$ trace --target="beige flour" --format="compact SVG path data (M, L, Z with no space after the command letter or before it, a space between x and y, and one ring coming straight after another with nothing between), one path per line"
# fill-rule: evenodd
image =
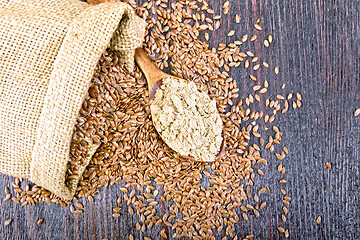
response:
M189 82L181 79L169 78L165 78L161 86L157 91L154 99L151 105L151 111L153 120L155 127L167 145L180 154L186 156L191 156L202 161L209 162L214 160L220 149L222 141L222 131L223 127L221 118L216 107L216 102L209 97L206 93L198 91L197 87L193 82Z

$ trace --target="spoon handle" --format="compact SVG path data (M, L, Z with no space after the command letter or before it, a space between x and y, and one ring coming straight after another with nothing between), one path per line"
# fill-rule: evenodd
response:
M145 51L141 48L137 48L135 51L135 55L134 57L136 62L144 74L147 80L149 93L150 92L152 88L157 81L167 77L169 77L169 75L161 71L155 64L148 56Z

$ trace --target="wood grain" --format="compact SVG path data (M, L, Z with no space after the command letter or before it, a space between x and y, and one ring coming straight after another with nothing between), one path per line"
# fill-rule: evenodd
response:
M276 230L277 225L289 229L291 239L360 239L360 117L355 117L353 113L360 105L360 2L351 0L336 1L332 0L287 0L230 0L230 13L221 19L221 26L216 35L210 33L210 43L211 47L231 39L225 35L231 30L236 30L233 40L253 30L252 26L256 19L260 17L263 28L262 37L271 33L274 37L274 43L267 49L257 45L246 46L260 56L265 57L271 68L279 65L280 73L276 76L273 71L258 71L257 76L270 82L270 97L279 93L300 92L303 97L303 107L296 111L290 111L277 119L277 124L284 133L283 142L289 149L289 153L283 161L286 171L285 177L288 181L285 188L292 198L286 224L281 221L282 206L279 180L283 177L275 170L279 161L272 154L264 153L270 165L265 169L265 176L255 178L255 190L265 185L272 189L266 200L268 205L258 218L251 216L248 222L240 221L235 227L240 238L253 233L257 239L284 239L283 235ZM117 197L122 195L117 185L101 189L93 205L85 199L80 200L84 205L85 213L80 215L71 214L69 208L49 203L23 207L10 201L4 202L0 200L0 239L127 239L131 233L137 240L149 235L154 239L159 239L160 225L145 234L135 230L135 224L139 217L129 215L124 202L120 218L113 218L111 208L115 206ZM253 83L247 80L244 68L232 69L230 73L238 82L240 98L244 98L252 91ZM0 174L0 198L6 197L3 188L10 185L13 178ZM209 0L209 5L219 14L223 1ZM235 14L240 14L241 24L235 23ZM10 218L14 221L8 226L4 226L4 221ZM39 218L44 218L43 224L39 226L35 224ZM326 169L325 162L332 163L332 170ZM322 223L316 224L317 216L322 216ZM166 212L169 206L165 205L161 212ZM282 84L286 84L284 91L280 88Z

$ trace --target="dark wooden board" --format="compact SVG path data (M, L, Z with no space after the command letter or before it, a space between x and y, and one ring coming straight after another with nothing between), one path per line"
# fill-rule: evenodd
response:
M271 67L279 66L280 72L277 76L271 71L260 76L270 82L269 95L274 96L279 93L300 92L303 97L303 106L298 110L282 115L276 120L284 135L282 143L288 147L289 153L283 163L286 168L285 177L288 181L285 188L292 198L286 224L281 221L282 206L279 180L283 177L275 169L279 162L272 154L264 153L270 165L265 169L265 177L257 177L254 184L257 188L267 185L271 190L266 200L268 205L259 218L251 217L249 221L241 221L235 226L239 237L244 237L248 234L254 234L257 239L283 239L284 235L275 230L277 226L289 228L291 239L360 239L360 117L355 117L354 112L360 105L360 2L355 0L311 0L306 1L296 0L230 0L230 13L222 18L220 28L216 34L210 34L210 45L215 46L220 42L229 41L226 33L234 28L237 38L248 32L257 18L261 18L264 29L261 34L273 34L274 42L268 50L262 47L251 49L259 55L266 57ZM83 199L79 200L85 205L85 213L80 215L71 214L69 208L49 203L23 207L10 201L2 202L5 195L3 188L10 185L13 178L0 174L0 239L126 239L131 232L137 240L150 235L154 240L159 238L159 226L144 234L135 230L136 216L128 215L125 204L120 218L112 218L112 207L116 205L116 198L121 195L118 185L101 189L93 205ZM230 70L241 88L239 97L243 98L252 92L252 83L246 79L242 68ZM209 0L209 5L218 13L224 0ZM240 14L241 24L235 24L235 14ZM8 226L4 226L4 221L10 217L14 221ZM38 227L35 222L40 218L44 218L44 223ZM326 169L325 162L332 163L332 170ZM322 223L316 224L317 216L322 216ZM280 87L285 82L286 87L283 91Z

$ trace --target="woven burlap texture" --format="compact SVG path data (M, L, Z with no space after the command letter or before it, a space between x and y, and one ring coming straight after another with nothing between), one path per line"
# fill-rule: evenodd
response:
M6 174L23 178L29 178L32 182L49 190L65 200L73 198L81 173L66 186L65 176L69 159L69 149L75 123L83 101L88 89L97 63L102 53L109 47L120 51L128 69L132 70L134 64L133 59L134 49L141 46L145 31L145 22L134 14L133 8L124 3L104 3L94 6L75 0L0 0L0 171ZM82 166L79 171L83 172L86 166Z

